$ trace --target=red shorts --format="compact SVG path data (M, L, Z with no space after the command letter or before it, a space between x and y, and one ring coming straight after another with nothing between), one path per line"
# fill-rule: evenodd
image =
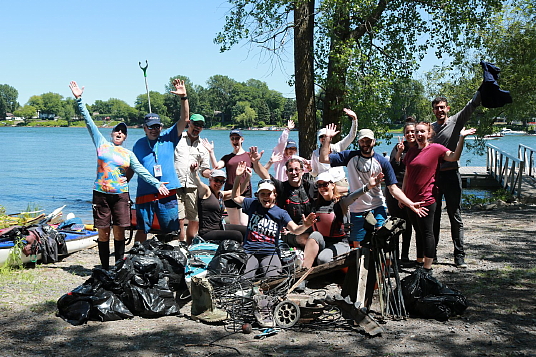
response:
M112 224L121 227L126 227L130 226L130 200L129 193L112 194L108 194L96 191L93 191L93 208L94 228L108 228Z

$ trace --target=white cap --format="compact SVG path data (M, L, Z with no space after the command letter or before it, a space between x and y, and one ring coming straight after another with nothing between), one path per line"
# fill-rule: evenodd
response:
M273 192L276 190L276 189L273 183L267 182L263 182L258 185L257 193L258 193L262 190L269 190Z
M316 178L316 182L320 181L329 182L334 182L334 178L333 177L329 171L327 171L320 173Z
M326 134L327 130L326 128L323 128L318 131L318 135L317 136L319 137Z

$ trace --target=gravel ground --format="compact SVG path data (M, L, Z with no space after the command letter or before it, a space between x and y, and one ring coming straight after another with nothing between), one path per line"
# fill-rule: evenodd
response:
M91 269L99 263L96 247L70 255L54 265L42 265L0 277L0 356L176 356L249 355L324 356L331 353L339 355L368 356L418 355L427 356L536 356L536 316L535 312L536 270L534 252L536 248L536 206L518 206L508 209L464 212L465 233L468 269L454 268L448 221L446 216L438 253L439 263L434 266L434 276L451 287L458 289L468 298L469 307L462 317L452 318L446 322L416 318L397 321L387 320L382 326L384 332L381 336L372 338L350 328L307 328L302 326L280 332L265 339L255 339L253 334L234 333L224 327L195 322L186 317L173 316L154 319L135 318L128 320L101 323L92 321L82 326L73 326L56 316L56 302L59 297L81 284L91 275ZM187 304L182 311L188 315L190 310Z

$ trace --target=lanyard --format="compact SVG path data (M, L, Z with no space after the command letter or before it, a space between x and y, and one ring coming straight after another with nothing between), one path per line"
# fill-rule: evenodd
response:
M158 139L156 139L156 141L153 147L151 147L151 145L150 140L146 137L149 148L153 154L155 158L155 162L158 163Z

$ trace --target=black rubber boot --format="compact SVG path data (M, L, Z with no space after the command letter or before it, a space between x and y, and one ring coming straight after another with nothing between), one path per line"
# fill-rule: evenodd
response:
M106 270L109 270L109 256L110 254L109 241L98 241L99 258L100 258L102 268Z
M115 262L116 262L123 259L124 258L125 248L125 240L114 240L114 252Z

